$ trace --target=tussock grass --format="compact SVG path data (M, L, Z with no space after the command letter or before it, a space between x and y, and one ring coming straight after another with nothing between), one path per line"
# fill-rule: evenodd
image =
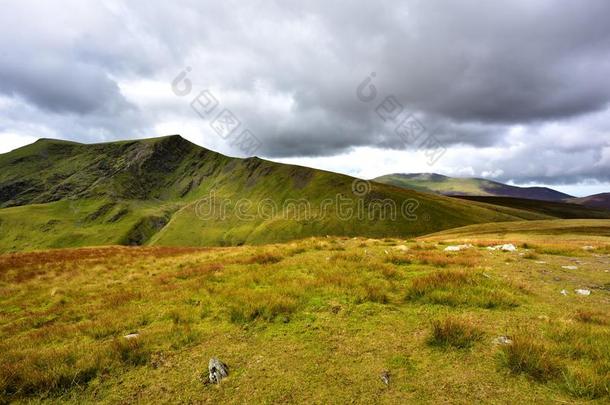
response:
M430 338L428 339L428 343L433 346L446 347L452 347L462 349L471 347L482 338L483 334L481 330L473 324L470 320L454 317L448 317L442 320L436 320L432 322L432 329Z
M456 254L437 251L424 251L418 252L415 256L416 260L421 264L426 265L430 265L436 267L458 266L474 268L478 263L479 252L471 250L464 250L466 251L461 251Z
M575 312L574 319L584 323L588 323L600 325L604 325L608 324L608 316L604 313L600 311L596 311L580 309Z
M482 274L463 271L447 271L443 270L414 278L408 288L406 296L407 300L450 306L471 306L492 309L503 309L515 307L519 305L517 298L510 290L510 286L485 278Z
M248 323L256 320L273 321L279 319L283 321L289 321L291 316L297 309L299 304L298 299L281 293L269 291L255 291L243 289L234 293L234 299L229 305L229 318L232 323Z
M67 392L71 388L84 385L101 374L108 372L116 372L122 370L126 367L136 367L145 365L150 360L150 351L145 340L141 338L133 339L116 338L99 346L94 346L87 344L45 348L34 348L16 351L10 351L2 356L0 363L0 394L5 398L16 396L49 395L53 396Z
M396 265L408 265L413 263L413 261L412 256L411 256L407 254L391 253L386 259L387 262Z
M504 355L502 359L505 365L512 373L519 374L526 374L535 380L545 382L561 375L561 367L557 358L553 356L545 344L537 342L537 339L531 336L512 336L513 343L509 345L505 345L502 350Z
M260 264L262 265L279 263L284 258L280 254L267 252L259 253L252 256L244 260L243 263L248 264Z
M513 344L502 347L501 354L502 364L515 374L524 374L539 382L551 382L574 397L590 399L610 398L610 333L604 327L595 325L595 329L563 323L552 323L543 334L539 333L535 334L523 331L512 337Z

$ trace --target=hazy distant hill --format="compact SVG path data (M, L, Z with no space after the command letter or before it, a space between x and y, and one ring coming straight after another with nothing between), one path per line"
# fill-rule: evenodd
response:
M457 198L497 205L550 216L562 219L610 219L610 210L600 208L590 207L574 203L525 199L509 197L470 196L469 196L459 196Z
M373 179L374 181L414 190L448 195L471 196L496 196L522 198L547 201L561 201L573 197L567 194L545 187L521 187L508 185L501 183L479 178L455 178L432 173L400 174L399 173L386 175Z
M520 210L461 200L373 183L369 192L362 196L353 193L353 177L302 167L276 163L256 158L241 159L228 157L195 145L178 136L88 145L77 143L44 139L0 156L0 251L113 244L158 245L233 245L281 241L317 235L334 235L382 237L389 236L413 236L469 224L520 219L543 219L547 216ZM390 199L398 206L417 199L416 220L403 218L345 218L338 215L336 204L321 208L322 201L335 200L339 197L354 207L362 203L369 210L376 200ZM305 218L287 214L281 210L287 203L298 204L310 204L309 216ZM225 207L211 216L202 214L210 200ZM269 212L272 204L280 209ZM260 215L261 205L265 213Z
M610 210L610 193L602 193L593 195L585 197L569 199L568 201L572 203L583 205L589 207Z

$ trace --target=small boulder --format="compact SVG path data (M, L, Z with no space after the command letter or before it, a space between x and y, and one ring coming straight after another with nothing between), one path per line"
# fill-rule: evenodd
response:
M229 373L228 366L221 361L217 358L214 357L209 360L208 368L209 378L209 382L213 384L220 384L221 380L227 377Z
M577 289L575 290L576 294L584 296L589 296L591 293L591 291L587 289Z
M568 294L568 291L564 289L560 291L560 293L565 296L569 295Z
M135 339L139 337L139 333L131 333L129 334L124 336L124 338L128 340Z
M399 245L394 247L394 250L399 250L397 251L405 252L409 250L409 247L405 245Z
M594 246L586 245L588 246L583 246L582 249L587 251L594 250L595 248Z
M571 265L568 265L564 266L560 266L564 269L569 270L577 270L578 268L577 266Z

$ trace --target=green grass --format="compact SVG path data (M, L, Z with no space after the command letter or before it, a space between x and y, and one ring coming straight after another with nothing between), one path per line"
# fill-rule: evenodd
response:
M483 246L452 254L443 251L445 244L388 239L323 237L272 245L210 248L112 247L58 250L0 255L0 401L93 402L179 402L324 403L357 400L385 403L426 402L498 402L498 393L514 402L572 402L589 399L602 403L610 399L607 389L610 357L606 284L610 281L606 270L610 255L601 252L608 245L595 241L598 250L582 251L580 272L560 269L571 257L538 252L548 247L542 242L527 247L547 263L539 264L518 254L488 250ZM218 387L201 383L210 357L216 356L229 365L232 375ZM593 288L591 296L562 295L558 292L583 287ZM510 336L514 345L503 346L493 343L497 336ZM392 377L387 387L378 376L386 370ZM565 242L564 252L579 248L580 242ZM138 332L139 337L127 341L123 336ZM388 259L398 253L405 260ZM395 249L405 244L407 252Z

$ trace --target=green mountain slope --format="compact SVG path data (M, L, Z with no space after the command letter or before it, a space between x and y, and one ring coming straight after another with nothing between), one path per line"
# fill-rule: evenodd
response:
M376 183L360 183L366 193L353 192L355 178L308 168L276 163L255 158L244 159L232 158L204 149L177 136L90 145L50 140L43 140L0 156L0 251L8 251L110 244L146 245L232 245L265 243L317 235L360 235L374 237L397 236L413 236L476 223L545 218L530 212L412 191ZM393 219L387 204L395 206Z
M454 178L432 173L419 173L417 174L392 174L386 175L373 179L373 181L405 188L426 192L436 193L445 195L494 196L512 197L548 201L562 201L572 196L544 187L520 187L508 185L501 183L479 178Z

